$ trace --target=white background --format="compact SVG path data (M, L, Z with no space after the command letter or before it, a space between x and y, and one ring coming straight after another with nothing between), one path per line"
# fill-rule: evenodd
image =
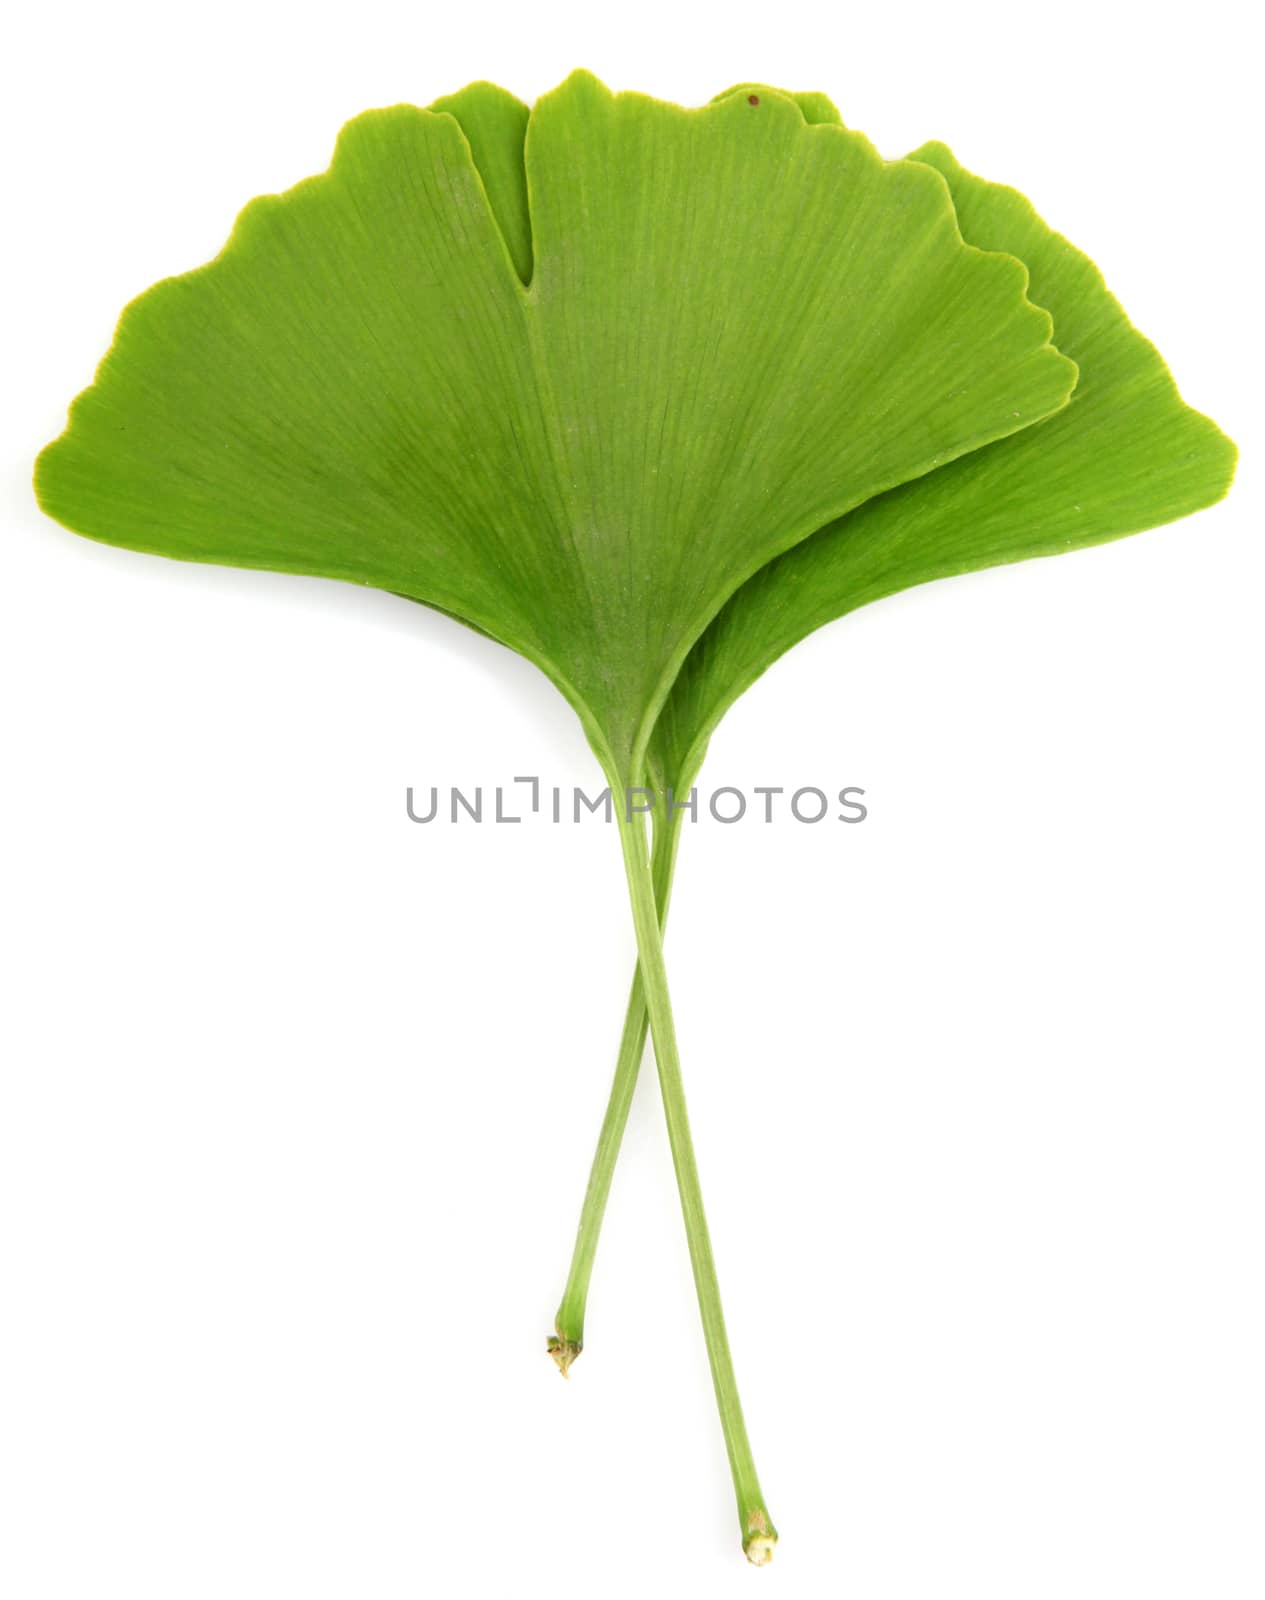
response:
M417 1595L840 1595L866 1600L1257 1600L1265 1590L1260 971L1260 558L1257 88L1233 6L694 6L130 4L27 8L5 47L3 653L6 1044L0 1134L0 1590L8 1600L400 1600ZM1021 186L1053 223L1093 254L1183 386L1245 449L1233 497L1196 519L1101 549L909 592L823 631L779 664L728 717L705 774L712 784L863 785L872 810L864 825L700 827L686 839L668 948L692 1112L748 1422L782 1545L766 1573L742 1562L654 1085L643 1079L594 1277L586 1352L566 1386L545 1356L634 957L615 836L601 827L419 828L404 818L405 785L595 780L576 720L535 669L419 607L318 581L176 565L78 540L37 513L29 467L107 345L118 308L151 281L214 254L244 200L324 167L340 122L369 105L430 98L486 76L531 99L581 63L614 85L695 103L744 78L824 90L893 157L935 135L980 173Z

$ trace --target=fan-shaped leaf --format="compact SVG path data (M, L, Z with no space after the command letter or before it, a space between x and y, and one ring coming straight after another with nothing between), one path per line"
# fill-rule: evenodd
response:
M651 748L658 782L679 789L687 788L702 761L708 737L727 708L777 657L817 628L872 600L933 579L1116 539L1190 514L1222 498L1233 477L1236 449L1211 421L1184 404L1159 353L1132 325L1091 261L1041 220L1029 202L1014 190L982 180L963 169L944 145L932 142L907 158L934 167L948 182L965 239L987 250L1009 252L1028 264L1032 298L1051 312L1059 349L1079 363L1079 382L1068 406L1047 420L867 502L768 565L732 596L690 653L659 718Z
M941 144L914 152L947 179L968 241L1012 253L1029 263L1033 296L1052 311L1058 344L1080 364L1079 383L1069 405L1046 422L971 454L863 505L768 565L731 598L691 651L655 725L649 762L656 786L683 795L699 769L711 731L732 702L781 654L819 626L884 595L943 576L1110 540L1188 514L1222 497L1234 474L1235 448L1209 420L1183 404L1159 355L1130 323L1091 262L1044 223L1021 195L968 174ZM587 1289L607 1192L644 1046L646 1023L640 976L634 977L614 1082L553 1343L558 1359L572 1359L582 1345ZM681 827L679 810L669 822L662 807L656 814L654 869L660 914L666 915ZM838 116L822 97L806 97L817 117ZM731 92L765 94L758 84Z

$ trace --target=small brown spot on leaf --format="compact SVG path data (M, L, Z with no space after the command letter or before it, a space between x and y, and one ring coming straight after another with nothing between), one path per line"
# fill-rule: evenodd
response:
M752 106L758 106L760 102L760 97L756 94L750 94L748 97L748 103Z

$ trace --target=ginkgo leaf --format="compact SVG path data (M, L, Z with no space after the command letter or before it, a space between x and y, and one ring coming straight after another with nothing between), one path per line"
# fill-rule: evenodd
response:
M1236 448L1209 419L1183 403L1165 363L1150 342L1134 328L1091 261L1041 220L1025 196L966 172L942 143L928 143L907 158L933 167L949 184L964 238L986 250L1012 252L1029 266L1031 296L1052 313L1058 347L1079 364L1079 382L1067 407L1047 421L961 458L940 470L871 500L770 563L730 598L689 655L656 724L651 753L658 784L686 789L701 765L708 737L729 706L784 652L822 625L882 596L942 577L1106 542L1186 516L1221 499L1233 478Z
M531 110L523 146L531 241L503 155L514 106L485 101L462 118L400 106L349 123L327 174L247 207L222 254L207 267L156 286L124 312L112 350L37 469L40 503L65 524L99 539L177 557L324 575L389 588L454 612L538 662L574 704L609 776L634 782L655 712L697 635L736 587L766 562L853 505L1057 410L1071 390L1076 369L1049 345L1049 319L1027 301L1022 266L963 245L944 183L920 164L882 162L860 134L807 122L794 100L769 92L687 111L636 95L613 96L588 74L575 74Z
M699 771L710 734L727 709L768 666L815 629L871 601L908 587L967 571L1105 542L1190 514L1223 497L1233 477L1236 448L1208 419L1184 404L1157 350L1133 327L1090 260L1046 225L1022 195L967 173L942 144L928 144L910 157L933 166L949 184L965 239L987 249L1011 252L1028 264L1032 296L1051 311L1059 347L1079 363L1080 380L1068 406L1051 418L864 504L762 569L728 601L690 653L656 722L649 763L656 787L682 797ZM550 1350L562 1366L582 1349L588 1286L609 1185L642 1056L647 1029L640 976L634 975L615 1076ZM655 813L654 879L661 915L666 916L683 813L667 818L662 803ZM839 115L823 96L802 97L806 116L835 121ZM760 85L744 85L728 93L767 93Z

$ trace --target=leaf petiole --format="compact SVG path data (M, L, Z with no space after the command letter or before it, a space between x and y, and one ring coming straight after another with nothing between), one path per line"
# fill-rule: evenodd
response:
M615 1073L588 1180L567 1281L555 1320L555 1335L548 1340L548 1349L564 1378L583 1348L585 1310L594 1260L615 1169L645 1049L648 1027L648 1018L639 964L634 970ZM666 924L667 909L680 835L680 817L662 821L658 808L652 814L651 872L661 931Z
M762 1496L741 1405L724 1319L718 1282L688 1118L662 946L659 903L642 818L616 808L635 929L642 987L653 1041L661 1093L709 1363L737 1500L744 1550L753 1564L763 1565L771 1558L777 1537ZM670 881L672 851L668 849L666 867ZM612 1162L619 1146L616 1138L611 1153Z

